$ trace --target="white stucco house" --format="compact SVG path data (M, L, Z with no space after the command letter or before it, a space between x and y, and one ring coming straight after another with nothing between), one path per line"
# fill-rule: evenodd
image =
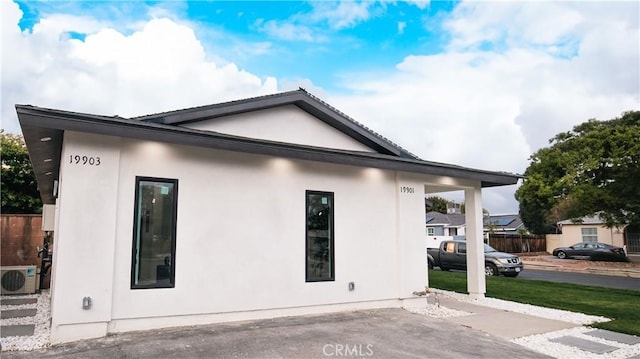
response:
M358 309L403 306L428 285L424 238L424 194L464 189L469 262L469 295L484 296L481 188L516 184L520 176L422 160L382 137L302 89L265 96L133 118L95 115L20 105L16 108L44 203L55 207L54 236L51 294L53 344L133 330Z

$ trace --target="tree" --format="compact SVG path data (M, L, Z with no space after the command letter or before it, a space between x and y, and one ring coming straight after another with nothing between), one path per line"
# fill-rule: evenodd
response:
M37 189L37 185L27 149L22 136L18 135L1 133L0 137L1 157L1 209L2 213L40 213L42 206L40 195Z
M425 201L425 208L427 213L433 211L445 214L449 213L448 212L448 204L456 205L456 202L437 196L428 196ZM460 213L465 215L465 204L463 201L460 205ZM483 216L489 216L489 211L483 208Z
M447 213L447 205L450 201L444 198L437 196L431 196L427 197L425 202L426 212L430 212L433 211L445 214Z
M599 215L607 227L621 226L632 223L640 223L640 187L638 180L640 176L640 111L630 111L617 118L608 121L590 120L574 127L572 131L560 133L550 140L550 147L542 148L531 156L531 162L525 173L525 182L516 192L515 196L520 205L520 215L526 227L534 233L553 233L558 221L568 219L577 220L584 216Z

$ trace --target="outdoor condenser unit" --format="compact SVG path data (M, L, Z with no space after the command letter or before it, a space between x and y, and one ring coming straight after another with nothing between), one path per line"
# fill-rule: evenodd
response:
M37 286L37 269L35 265L28 265L24 266L6 266L0 267L0 275L1 293L2 295L13 294L30 294L35 293Z

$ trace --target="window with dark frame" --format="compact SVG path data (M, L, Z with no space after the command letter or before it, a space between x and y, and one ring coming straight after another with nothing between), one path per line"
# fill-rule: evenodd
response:
M131 278L131 289L148 288L173 288L175 284L175 262L178 179L168 179L137 176L136 183L134 218L132 261Z
M333 192L306 191L306 282L331 281L335 281L334 266L334 196Z

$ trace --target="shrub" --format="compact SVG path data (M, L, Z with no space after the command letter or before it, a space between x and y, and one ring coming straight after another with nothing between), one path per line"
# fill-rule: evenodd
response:
M626 256L611 252L606 252L602 251L604 252L596 252L590 255L589 259L592 261L596 261L617 262L629 262L629 260Z

